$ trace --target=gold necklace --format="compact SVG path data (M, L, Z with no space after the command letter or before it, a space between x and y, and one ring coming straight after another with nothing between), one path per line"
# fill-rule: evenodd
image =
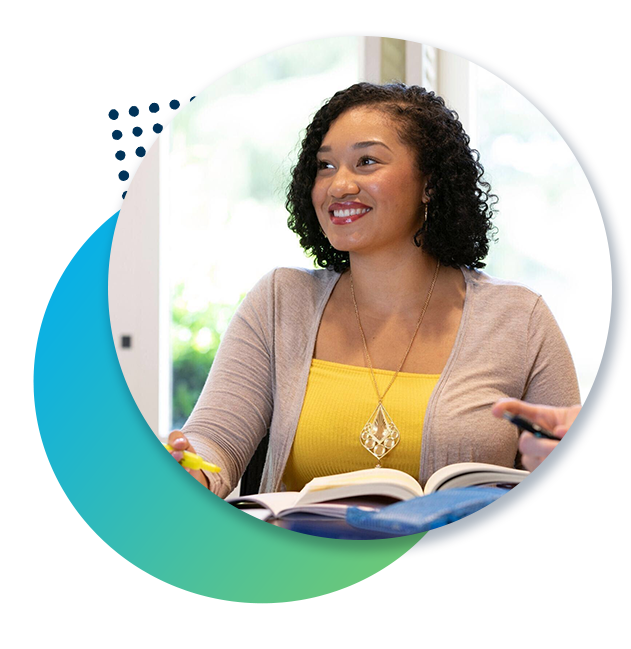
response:
M411 349L413 342L420 327L429 304L437 279L440 267L440 260L434 272L433 278L414 332L399 367L382 395L379 392L374 371L370 357L364 332L362 327L355 295L352 274L352 270L350 276L350 288L357 321L361 335L364 349L364 355L369 367L373 383L378 400L378 405L362 429L360 436L360 441L363 447L377 459L377 468L381 468L381 460L392 450L396 447L400 440L400 434L392 419L383 406L383 400L400 372Z

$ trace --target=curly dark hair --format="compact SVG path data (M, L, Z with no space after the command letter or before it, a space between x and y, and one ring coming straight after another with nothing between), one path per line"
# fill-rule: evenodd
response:
M338 92L320 108L307 128L287 192L288 227L299 236L300 244L308 256L313 256L320 267L341 272L350 266L349 253L333 248L321 230L310 194L317 175L317 153L326 134L334 120L349 109L364 106L377 107L392 119L401 141L417 153L417 164L421 173L428 178L427 192L430 197L427 221L414 236L415 244L447 266L481 268L497 229L491 224L498 197L490 193L490 184L483 179L484 170L479 161L479 152L469 147L470 139L464 130L456 112L447 108L443 99L432 92L418 86L407 86L401 83L378 85L362 82Z

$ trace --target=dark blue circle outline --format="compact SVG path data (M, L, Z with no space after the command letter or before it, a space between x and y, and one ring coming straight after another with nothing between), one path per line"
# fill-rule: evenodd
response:
M550 489L555 482L563 475L585 447L604 414L607 404L597 403L599 396L606 397L605 372L611 353L610 339L608 335L602 360L591 390L576 420L568 433L543 463L525 480L494 503L458 522L433 531L423 539L423 547L427 548L429 544L444 547L446 543L470 541L498 527L524 510ZM606 228L605 214L608 203L607 185L599 169L584 143L564 118L544 97L514 74L496 63L480 55L448 42L413 34L396 37L436 47L461 57L484 68L510 85L535 106L552 125L566 142L582 168L596 198ZM309 41L341 36L333 32L320 32L316 35L299 37L271 45L239 59L208 78L183 98L177 109L172 109L160 122L164 129L182 109L210 85L233 70L270 52ZM130 178L121 184L112 208L113 213L120 210L123 198L143 158L136 158L128 169ZM148 152L159 135L152 132L143 145Z

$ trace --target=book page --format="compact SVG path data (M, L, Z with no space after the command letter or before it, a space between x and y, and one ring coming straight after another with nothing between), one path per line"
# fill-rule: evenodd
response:
M284 510L293 507L299 496L298 492L275 492L273 493L259 494L248 496L231 498L226 501L234 505L253 503L261 505L270 511L273 517L277 517ZM238 508L244 509L242 506Z
M368 484L396 484L418 495L422 495L422 490L418 482L411 476L401 471L385 468L376 468L356 471L330 476L325 476L316 478L306 485L301 493L321 491L349 485Z
M425 493L428 494L446 488L464 487L482 483L494 482L501 483L519 482L530 473L529 472L508 467L483 463L458 463L440 468L430 477L425 486ZM453 480L457 476L462 476L457 480Z
M280 516L286 516L295 513L302 513L325 516L331 518L345 518L348 508L355 507L368 511L378 511L383 507L399 501L385 497L376 496L371 498L346 498L330 501L323 503L316 503L304 505L298 504L297 506L283 512Z

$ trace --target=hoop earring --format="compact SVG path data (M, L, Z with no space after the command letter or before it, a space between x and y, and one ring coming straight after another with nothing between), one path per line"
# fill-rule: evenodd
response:
M423 232L427 230L428 210L428 205L427 202L424 206L424 222L422 227L415 234L413 238L413 242L417 248L421 248L422 244L422 236Z

